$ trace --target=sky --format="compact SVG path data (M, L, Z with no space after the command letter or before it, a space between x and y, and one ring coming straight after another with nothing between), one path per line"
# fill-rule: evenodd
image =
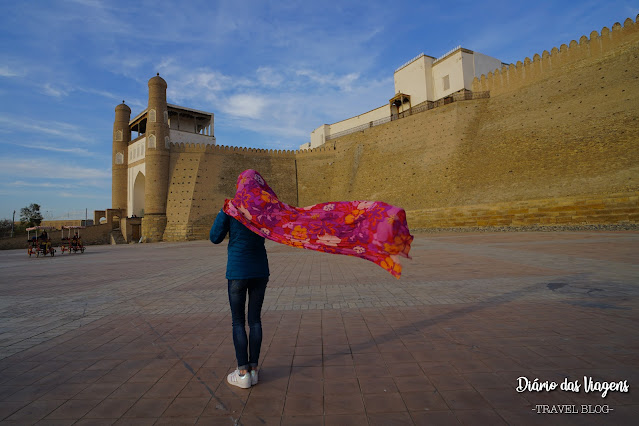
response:
M311 132L323 124L330 124L385 105L394 94L393 71L421 53L437 58L459 45L513 64L533 56L629 18L634 20L639 12L637 0L577 1L408 1L349 0L329 1L205 0L201 1L1 0L0 25L0 219L11 219L14 209L18 220L20 209L32 203L40 204L45 219L80 219L111 206L111 157L114 108L124 100L131 109L133 118L147 107L149 79L159 73L168 82L167 102L215 114L214 134L219 145L292 150L309 141Z

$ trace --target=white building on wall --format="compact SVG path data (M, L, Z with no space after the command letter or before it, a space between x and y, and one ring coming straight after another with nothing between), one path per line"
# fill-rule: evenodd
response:
M473 80L502 67L503 63L499 60L458 46L438 59L422 54L395 70L394 75L395 96L385 105L360 115L333 124L320 126L312 132L310 142L301 145L299 149L310 149L323 145L330 136L359 127L373 126L375 121L388 119L394 115L428 102L433 102L447 97L462 90L471 90Z

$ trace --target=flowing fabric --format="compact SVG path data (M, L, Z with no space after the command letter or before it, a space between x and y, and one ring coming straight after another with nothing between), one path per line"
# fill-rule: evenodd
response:
M224 212L238 220L255 233L273 241L291 246L330 253L354 256L372 261L399 279L401 274L400 256L410 259L409 252L413 238L408 229L405 211L401 208L378 201L362 201L328 202L301 208L290 206L280 201L259 173L254 170L246 170L238 176L236 196L232 199L227 199L224 204Z

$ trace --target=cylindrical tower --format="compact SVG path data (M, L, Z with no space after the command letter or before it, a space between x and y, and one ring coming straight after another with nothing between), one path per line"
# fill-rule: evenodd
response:
M127 209L127 184L128 162L128 147L131 137L131 133L129 125L131 109L123 102L115 108L115 117L113 129L112 160L112 209L124 209L122 214L126 215Z
M146 130L145 177L145 200L144 217L142 221L142 233L148 242L162 240L167 221L166 211L169 175L169 138L168 115L166 96L167 83L158 75L148 81L149 94Z

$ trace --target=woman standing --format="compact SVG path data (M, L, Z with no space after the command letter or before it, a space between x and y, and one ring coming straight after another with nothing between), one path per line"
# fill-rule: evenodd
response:
M261 312L265 292L269 277L269 268L264 238L254 233L237 220L225 213L222 208L218 214L210 231L210 240L215 244L221 243L228 232L229 236L226 276L228 283L228 292L232 318L233 339L238 368L227 376L228 383L241 388L248 388L258 383L258 364L262 339ZM249 331L248 340L245 328L245 309L248 292L248 317Z

